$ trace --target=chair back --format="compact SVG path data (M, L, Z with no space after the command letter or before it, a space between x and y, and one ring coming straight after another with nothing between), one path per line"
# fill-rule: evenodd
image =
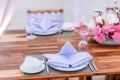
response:
M27 15L28 23L32 20L33 20L40 23L45 17L49 17L52 23L59 23L62 27L63 21L63 9L51 9L47 10L27 10Z

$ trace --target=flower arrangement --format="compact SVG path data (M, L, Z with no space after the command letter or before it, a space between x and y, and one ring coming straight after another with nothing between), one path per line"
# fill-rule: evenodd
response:
M106 9L107 13L105 14L103 14L103 12L99 10L95 10L96 13L97 11L97 16L94 16L92 20L90 22L88 26L90 29L91 27L92 32L96 38L98 40L96 41L102 42L110 40L113 40L117 42L120 42L120 9L116 7L112 8L108 8Z

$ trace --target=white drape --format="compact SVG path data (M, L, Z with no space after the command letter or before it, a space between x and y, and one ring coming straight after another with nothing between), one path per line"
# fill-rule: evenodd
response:
M74 9L75 19L74 24L77 26L79 26L80 21L81 22L86 23L85 11L84 7L85 7L83 3L84 0L74 0Z
M3 20L4 12L7 2L5 1L1 7L0 10L0 26Z
M4 0L4 2L1 8L0 9L0 38L1 36L6 29L9 23L14 11L16 4L17 0Z

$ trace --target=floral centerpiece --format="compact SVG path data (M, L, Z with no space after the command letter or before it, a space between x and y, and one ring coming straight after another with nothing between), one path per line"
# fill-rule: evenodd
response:
M94 16L92 20L90 22L88 26L92 31L92 32L94 35L96 40L100 43L107 41L112 40L118 43L120 42L120 15L119 17L120 13L120 9L116 7L112 8L108 8L106 9L107 13L105 14L103 14L103 12L99 10L97 10L95 11L99 14L95 16Z

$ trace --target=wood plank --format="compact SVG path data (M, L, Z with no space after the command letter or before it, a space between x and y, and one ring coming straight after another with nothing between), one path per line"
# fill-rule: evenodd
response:
M78 51L78 44L80 40L80 35L78 34L79 35L75 37L63 38L48 38L40 39L40 38L32 40L28 40L24 37L26 36L25 30L9 30L11 31L6 31L2 37L1 36L0 43L0 63L0 80L7 80L12 79L10 80L22 79L24 80L23 73L19 70L19 66L21 65L24 60L24 57L30 55L40 54L49 53L58 53L62 47L67 41L71 42L71 43ZM46 79L63 78L73 77L86 76L100 75L104 75L120 74L120 46L109 46L101 45L92 40L89 41L88 50L90 53L94 58L95 63L97 66L99 70L98 72L92 72L80 73L72 74L54 75L44 76L38 77L34 77L31 79L36 80L42 79L40 80ZM76 31L75 31L76 33L78 32ZM30 79L28 78L27 78L28 80Z
M23 75L23 74L20 70L16 69L12 70L0 70L0 79L3 78L7 78L18 77L22 77Z

